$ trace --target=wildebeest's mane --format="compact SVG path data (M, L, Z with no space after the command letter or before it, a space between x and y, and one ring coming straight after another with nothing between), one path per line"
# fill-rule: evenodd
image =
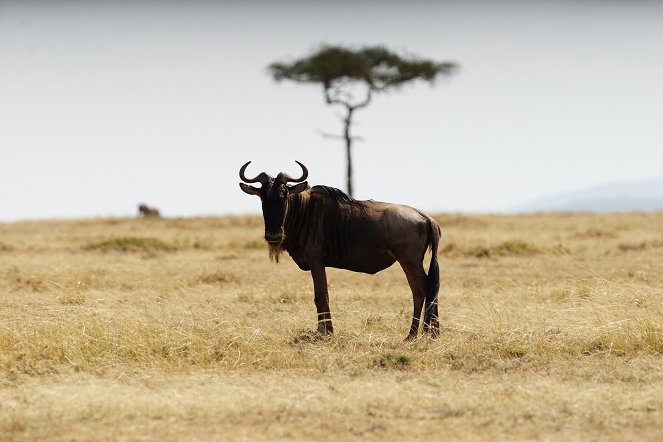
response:
M344 205L350 205L354 206L363 207L364 206L363 202L354 199L341 190L336 188L322 185L316 185L311 189L318 189L322 190L339 204Z

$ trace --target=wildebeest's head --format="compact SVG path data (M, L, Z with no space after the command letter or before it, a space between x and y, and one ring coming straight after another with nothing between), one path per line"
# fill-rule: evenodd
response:
M308 170L301 162L295 161L302 169L302 176L298 178L292 178L287 173L281 172L274 178L263 172L251 179L245 177L245 171L251 160L241 167L239 174L240 178L243 182L238 184L245 193L260 196L265 226L265 240L270 244L270 256L278 258L278 253L284 238L284 223L288 209L288 196L305 190L309 185L305 180L308 175ZM261 188L248 185L244 183L261 183ZM298 183L292 186L287 183Z

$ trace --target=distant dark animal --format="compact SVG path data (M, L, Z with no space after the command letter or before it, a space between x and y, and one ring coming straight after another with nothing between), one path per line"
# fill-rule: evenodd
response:
M150 207L145 204L141 203L138 207L139 216L141 216L145 218L150 217L160 217L160 213L158 209L156 208Z
M319 334L333 334L325 267L331 267L372 274L385 269L398 261L405 273L413 296L413 316L407 339L417 337L422 309L425 303L424 330L436 337L439 331L438 311L439 271L437 252L441 229L434 219L411 207L383 202L354 200L340 190L325 186L308 187L308 169L297 161L302 170L302 176L295 179L282 171L274 178L263 172L254 178L246 178L245 171L250 162L246 162L239 171L241 190L261 198L265 229L264 237L268 244L270 257L278 262L280 253L285 249L302 270L311 271L314 287L314 300L317 311ZM433 252L427 275L424 270L423 257L428 248ZM244 183L261 183L260 188Z

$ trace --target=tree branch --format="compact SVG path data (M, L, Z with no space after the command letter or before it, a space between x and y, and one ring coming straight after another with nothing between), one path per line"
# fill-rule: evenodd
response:
M328 104L340 104L346 106L344 107L349 107L350 105L348 102L339 98L340 93L338 89L330 86L325 85L324 88L325 99ZM331 95L330 90L334 90L334 96Z
M318 130L319 134L324 138L333 139L341 139L341 140L345 139L343 135L340 135L328 133L321 130Z
M353 110L363 108L369 105L371 101L372 97L372 88L368 88L367 93L365 100L353 106Z
M351 96L349 93L345 93L340 89L336 87L325 85L323 89L324 89L325 99L327 104L338 104L344 106L350 112L351 112L357 109L363 108L369 105L372 99L373 88L369 87L367 90L366 96L364 100L358 103L353 104L347 99L342 99L341 95Z
M318 130L318 132L323 138L332 139L337 139L344 140L347 138L343 135L339 135L325 132L321 130ZM354 141L359 141L364 142L365 138L361 136L351 136L350 139Z

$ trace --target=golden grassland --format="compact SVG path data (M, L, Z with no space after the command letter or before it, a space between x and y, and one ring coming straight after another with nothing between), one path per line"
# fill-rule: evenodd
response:
M316 338L311 276L285 257L279 265L269 262L260 217L176 219L109 219L0 223L0 440L349 440L661 440L663 436L663 214L544 214L513 216L439 215L444 237L439 250L443 285L440 293L441 337L404 342L411 313L411 295L399 265L373 276L329 269L330 299L336 334L330 339Z

